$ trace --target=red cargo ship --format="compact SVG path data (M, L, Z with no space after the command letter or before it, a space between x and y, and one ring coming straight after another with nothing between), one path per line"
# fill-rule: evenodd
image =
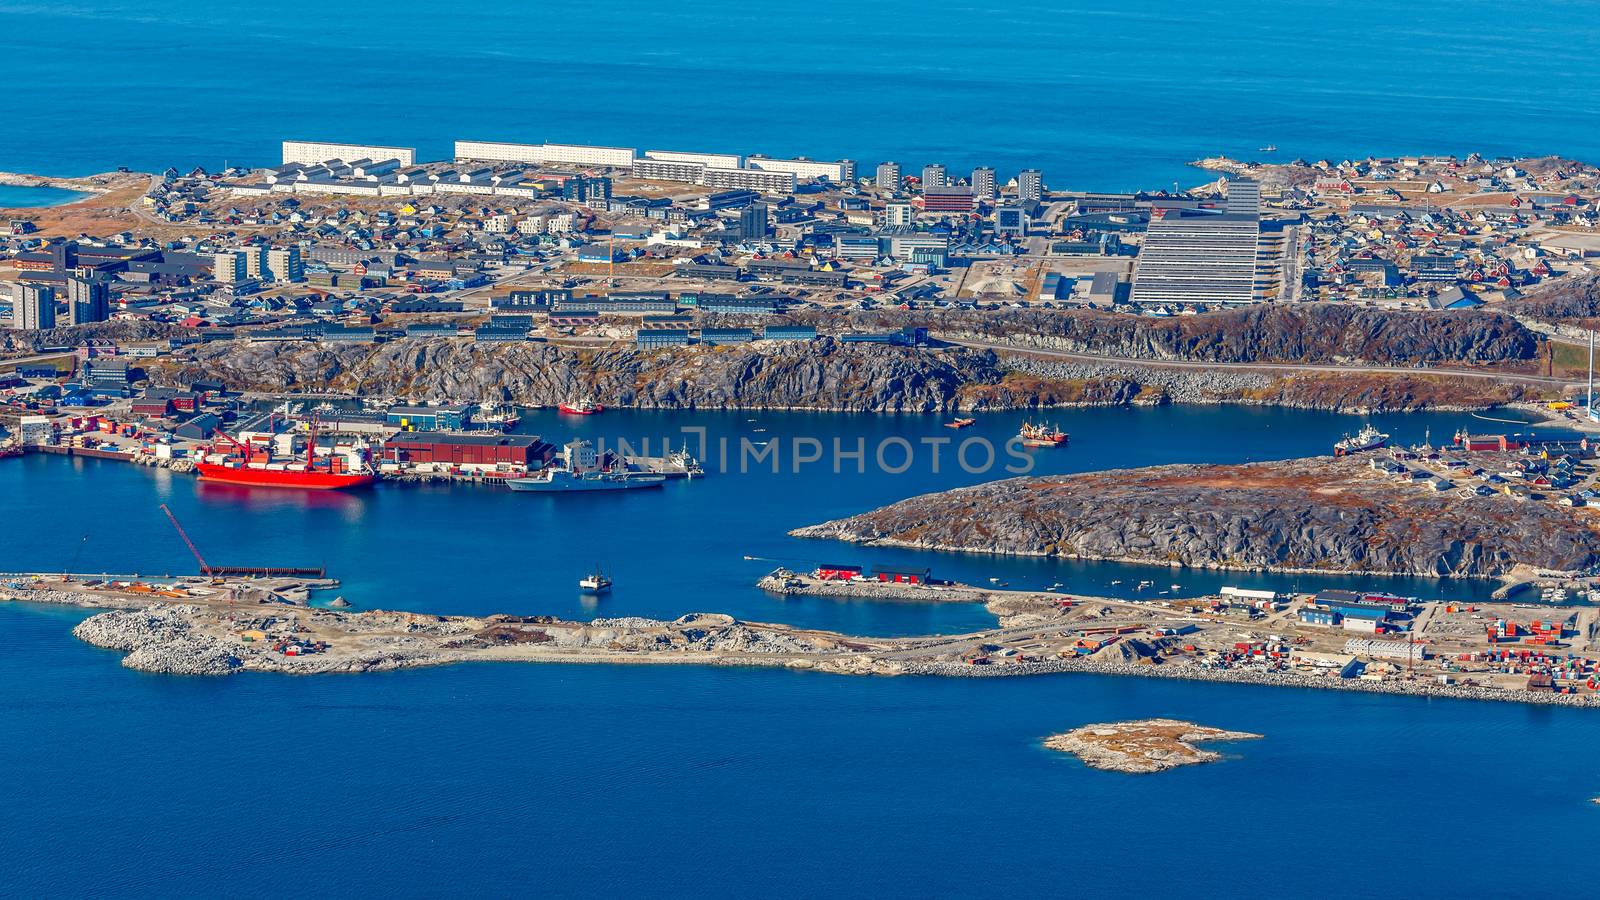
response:
M378 479L360 450L352 451L347 457L336 454L318 459L315 454L316 425L313 421L303 461L274 461L269 450L247 446L218 429L217 436L236 450L220 462L196 461L195 467L202 481L252 486L277 487L310 490L332 490L358 488L373 484Z
M604 406L595 402L590 398L586 397L576 403L564 402L558 405L559 412L577 415L593 415L604 411Z

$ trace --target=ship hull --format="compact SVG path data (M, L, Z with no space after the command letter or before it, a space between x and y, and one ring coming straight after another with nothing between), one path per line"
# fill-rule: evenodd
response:
M198 462L194 465L201 481L248 486L296 489L301 490L339 490L366 487L376 482L376 474L335 473L261 469L246 467L232 467L210 463Z
M584 407L575 407L564 404L560 404L558 408L560 412L565 414L586 416L598 414L604 410L604 406Z
M648 489L661 487L665 480L664 475L651 477L636 476L625 480L571 480L515 479L507 481L507 488L517 492L536 492L559 493Z

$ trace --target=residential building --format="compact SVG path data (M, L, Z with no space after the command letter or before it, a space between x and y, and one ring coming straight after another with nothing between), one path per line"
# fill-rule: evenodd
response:
M397 160L400 166L414 166L416 161L414 148L304 141L282 141L282 163L287 164L296 163L311 166L334 160Z
M903 183L902 169L898 162L886 161L878 165L875 172L874 184L877 188L893 191L899 191Z
M110 297L110 289L108 283L101 279L72 276L67 279L67 284L70 324L77 325L107 321L109 317Z
M1017 179L1018 187L1018 199L1025 202L1032 201L1037 202L1043 199L1042 173L1036 169L1028 169L1020 172Z
M982 200L993 200L997 195L996 171L990 167L978 167L973 170L970 180L970 185L975 196Z
M759 240L766 236L768 228L768 207L764 204L758 203L745 207L740 213L737 230L738 238L745 240Z
M285 248L269 248L265 252L266 267L261 276L264 280L269 280L281 283L297 282L304 279L304 266L299 247L293 246Z
M792 174L798 179L824 179L837 183L845 183L852 179L854 166L851 161L816 161L802 157L791 159L777 159L760 156L751 156L746 159L745 168L773 172L787 172Z
M213 279L226 285L246 280L249 276L248 271L249 263L248 254L241 250L218 250L213 255Z
M55 290L52 286L24 283L16 286L13 303L13 328L25 330L42 330L56 327L55 300Z
M635 162L647 160L696 164L702 167L733 169L744 168L744 156L730 154L653 150L645 150L642 158Z
M895 201L887 204L885 208L884 219L884 226L889 228L908 227L914 223L914 207L908 202Z
M925 166L922 171L921 181L924 189L931 187L943 187L948 185L948 178L946 168L941 164L933 163Z

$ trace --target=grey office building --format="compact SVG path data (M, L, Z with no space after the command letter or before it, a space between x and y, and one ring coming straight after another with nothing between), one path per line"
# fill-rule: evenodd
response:
M1240 304L1253 302L1260 227L1259 216L1231 214L1185 215L1178 210L1155 209L1138 256L1130 301L1142 304Z

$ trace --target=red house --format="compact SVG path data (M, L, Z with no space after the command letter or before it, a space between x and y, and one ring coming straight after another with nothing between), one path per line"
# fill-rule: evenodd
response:
M850 580L861 575L863 571L862 567L858 566L827 564L820 564L814 573L814 577L824 580Z

